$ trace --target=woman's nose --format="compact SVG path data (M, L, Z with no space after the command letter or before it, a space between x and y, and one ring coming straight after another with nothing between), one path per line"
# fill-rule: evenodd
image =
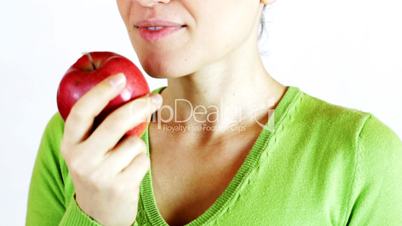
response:
M143 6L144 7L152 7L156 4L161 3L167 3L171 1L169 0L137 0L139 4Z

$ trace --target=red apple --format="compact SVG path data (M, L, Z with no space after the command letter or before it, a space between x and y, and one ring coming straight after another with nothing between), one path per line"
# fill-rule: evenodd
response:
M96 117L93 126L91 133L105 118L109 114L117 108L129 101L145 95L149 93L149 87L146 80L137 66L128 59L118 54L110 52L92 52L85 54L74 63L68 70L63 77L59 85L57 93L57 104L59 112L65 121L72 107L77 101L82 96L97 84L109 76L119 73L124 73L127 81L125 87L120 94L110 101L100 114ZM147 122L143 122L127 132L125 136L142 136L147 126Z

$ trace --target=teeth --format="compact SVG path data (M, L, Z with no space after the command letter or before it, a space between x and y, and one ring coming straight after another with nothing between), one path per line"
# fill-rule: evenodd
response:
M151 27L146 27L147 30L159 30L163 29L163 27L157 26L153 26Z

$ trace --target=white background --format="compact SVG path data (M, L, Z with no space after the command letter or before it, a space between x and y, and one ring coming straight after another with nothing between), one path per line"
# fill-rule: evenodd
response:
M20 0L0 2L0 52L1 79L0 98L1 113L0 122L0 145L1 149L0 168L0 213L1 225L24 225L28 187L35 156L43 130L48 120L56 111L56 90L59 82L66 69L85 51L106 50L118 52L138 63L117 9L115 1L99 0L95 1L83 0L56 1L52 0ZM373 113L402 136L402 86L400 77L402 76L402 25L401 2L397 0L340 0L336 1L324 0L277 0L275 4L266 10L267 32L262 42L262 50L266 52L264 60L269 73L284 84L297 86L308 93L333 103ZM152 89L165 84L165 80L156 80L147 77Z

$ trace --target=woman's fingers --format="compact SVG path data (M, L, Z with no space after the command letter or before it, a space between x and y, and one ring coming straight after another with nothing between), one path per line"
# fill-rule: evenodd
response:
M111 100L119 94L121 90L125 87L126 79L122 73L109 77L98 84L85 94L75 103L70 112L66 120L64 131L67 135L63 137L69 140L62 141L68 146L80 143L84 139L88 132L91 128L95 118L107 105L109 102Z
M142 139L134 136L132 136L124 139L122 143L121 143L114 149L108 152L106 158L102 164L101 168L105 168L107 170L106 174L112 174L113 176L117 174L127 167L130 163L138 154L146 152L146 145Z
M161 105L161 96L158 94L154 94L152 95L139 98L132 101L117 109L107 116L104 120L92 133L83 144L90 146L92 150L100 152L92 154L96 155L106 154L107 151L112 149L124 135L128 131L143 122L149 121L149 119L154 111L156 111Z
M133 186L137 186L141 181L144 176L150 167L150 160L148 156L147 156L145 152L142 152L136 156L130 163L118 176L117 180L126 183L132 182L130 183L137 183Z

